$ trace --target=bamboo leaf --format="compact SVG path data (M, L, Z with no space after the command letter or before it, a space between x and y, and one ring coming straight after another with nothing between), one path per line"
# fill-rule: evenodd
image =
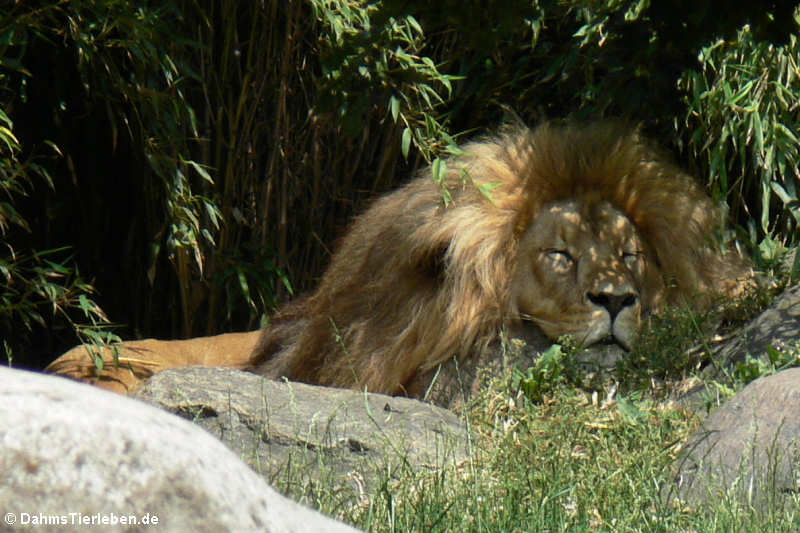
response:
M401 144L401 149L403 156L407 159L409 154L412 135L410 128L408 127L403 129Z
M390 111L394 122L397 122L398 117L399 113L400 105L399 99L394 95L391 95L389 103Z

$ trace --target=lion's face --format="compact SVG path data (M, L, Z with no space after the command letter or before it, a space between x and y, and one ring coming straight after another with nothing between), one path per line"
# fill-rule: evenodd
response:
M664 289L652 255L633 224L626 216L606 202L569 200L547 204L520 239L517 269L512 283L512 293L520 318L535 322L551 340L567 334L582 345L586 346L602 341L614 341L629 350L642 318L656 303Z

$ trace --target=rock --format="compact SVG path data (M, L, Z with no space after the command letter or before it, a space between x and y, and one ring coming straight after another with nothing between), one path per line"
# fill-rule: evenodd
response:
M222 444L197 426L138 401L61 378L0 367L0 473L0 507L3 513L2 531L56 531L80 529L80 525L93 525L99 530L179 532L268 531L273 532L356 531L348 526L325 517L278 494ZM149 522L145 525L129 525L130 518Z
M800 346L800 284L787 289L776 298L772 305L742 327L735 335L713 348L713 363L705 366L698 378L687 381L686 387L676 392L672 398L676 404L703 417L713 405L718 405L718 401L713 399L719 394L717 388L706 383L716 380L726 380L736 369L738 364L745 362L748 356L769 365L768 346L780 350L793 350Z
M750 322L734 338L720 346L715 352L715 359L721 367L729 368L736 363L743 362L748 354L754 357L764 357L768 346L781 350L797 346L800 338L800 285L796 285L785 290L775 301L771 306Z
M793 368L752 382L733 398L710 415L688 441L677 463L676 483L679 495L683 500L696 503L711 498L718 498L729 490L739 501L777 508L783 498L800 491L800 368Z
M356 502L368 484L398 468L418 468L435 469L458 464L468 457L466 429L460 419L452 412L411 399L289 382L279 382L234 369L193 367L163 371L149 379L135 396L193 421L221 440L254 469L271 480L278 479L289 469L302 473L306 483L323 483L335 490L349 489Z

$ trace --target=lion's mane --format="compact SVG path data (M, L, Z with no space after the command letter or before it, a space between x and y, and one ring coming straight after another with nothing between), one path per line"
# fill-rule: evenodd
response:
M487 345L509 321L518 320L510 284L517 266L519 237L547 203L568 199L610 203L632 221L649 248L647 260L664 276L652 301L670 304L727 291L747 266L737 254L719 249L713 241L724 220L721 211L699 186L633 129L621 124L561 125L546 123L534 129L512 128L465 146L462 153L447 160L446 178L441 186L434 183L429 168L404 187L381 198L356 219L340 243L316 291L281 310L264 336L253 364L256 371L269 376L342 387L357 387L391 394L403 392L412 379L452 357L467 357ZM443 202L444 189L452 200Z

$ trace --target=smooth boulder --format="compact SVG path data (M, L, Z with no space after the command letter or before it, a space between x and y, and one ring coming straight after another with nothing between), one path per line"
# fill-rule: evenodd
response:
M743 503L775 508L800 491L800 368L792 368L754 381L730 400L708 416L702 425L689 439L676 465L675 487L681 499L694 503L732 496Z
M183 532L265 531L269 532L356 531L280 495L219 441L195 425L142 402L61 378L0 367L0 505L3 531L59 531L87 526L93 530Z

